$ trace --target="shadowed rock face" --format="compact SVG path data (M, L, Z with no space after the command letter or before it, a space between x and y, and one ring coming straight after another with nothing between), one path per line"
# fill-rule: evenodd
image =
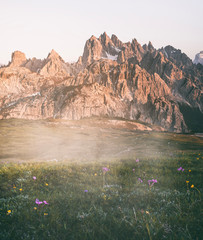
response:
M59 118L71 120L78 120L82 118L94 116L116 117L133 120L138 120L153 125L158 125L166 130L178 132L186 132L191 130L202 131L203 111L202 85L203 81L203 69L198 65L194 65L188 57L184 54L170 46L157 50L153 46L151 42L147 45L141 46L134 38L132 42L122 43L114 34L110 39L106 33L97 38L93 36L86 42L83 55L76 63L71 64L66 63L53 49L46 59L40 60L35 58L27 60L24 54L20 52L15 52L12 56L12 60L9 66L0 68L0 119L13 118L40 119L53 118Z

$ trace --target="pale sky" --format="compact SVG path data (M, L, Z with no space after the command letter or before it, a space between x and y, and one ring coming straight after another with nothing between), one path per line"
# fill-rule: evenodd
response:
M110 37L113 33L123 42L131 41L135 37L141 45L151 41L155 48L160 48L163 46L171 45L185 52L191 59L194 59L195 54L203 50L203 0L116 0L13 0L0 0L0 63L6 63L11 60L12 51L19 50L25 53L27 58L37 57L42 59L46 58L51 49L55 49L65 61L76 61L80 55L82 55L85 43L92 35L99 37L105 30Z

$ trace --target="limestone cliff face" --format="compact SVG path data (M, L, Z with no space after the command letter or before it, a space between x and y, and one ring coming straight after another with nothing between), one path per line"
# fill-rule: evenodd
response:
M0 68L0 119L13 118L40 119L53 118L59 118L73 120L94 116L116 117L133 120L138 120L150 124L160 126L166 130L178 132L186 132L192 130L202 132L203 110L203 68L190 62L189 58L173 48L168 47L158 50L154 48L151 42L147 45L141 46L134 38L132 42L122 43L114 34L110 39L106 33L97 38L93 36L86 42L83 55L76 63L66 63L53 49L46 59L40 60L35 58L27 60L23 53L15 53L9 66Z

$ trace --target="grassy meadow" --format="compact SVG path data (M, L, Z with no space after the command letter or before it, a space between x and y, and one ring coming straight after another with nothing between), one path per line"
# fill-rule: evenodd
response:
M16 240L21 239L34 240L93 239L109 240L120 239L147 239L151 240L170 239L184 240L188 239L195 240L203 238L202 194L203 190L202 182L203 178L203 142L200 137L176 134L156 133L148 134L144 133L122 132L111 132L107 134L108 144L112 144L112 140L109 136L113 136L118 147L116 151L115 145L111 145L113 156L102 139L97 145L106 146L105 155L101 154L87 161L70 161L62 159L58 161L27 161L11 160L10 157L15 150L10 147L9 157L5 162L6 140L11 144L11 139L6 139L6 131L4 131L4 140L0 153L1 160L0 167L0 240ZM87 144L91 139L84 132L80 136L86 136ZM115 156L114 151L120 154ZM77 158L83 159L84 155ZM94 136L92 142L96 140ZM115 139L117 135L121 136ZM134 147L133 151L129 150Z

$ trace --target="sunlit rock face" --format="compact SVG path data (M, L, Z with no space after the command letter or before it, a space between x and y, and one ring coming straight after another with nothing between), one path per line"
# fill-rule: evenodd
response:
M34 58L30 59L26 59L25 54L18 51L13 53L11 63L6 67L0 68L0 119L15 118L35 119L58 118L72 120L77 120L88 117L99 116L122 118L130 120L136 120L161 127L166 130L175 132L202 131L203 111L202 83L203 67L193 64L191 60L182 52L170 46L157 50L153 46L151 42L142 46L134 38L132 42L124 43L114 35L110 38L105 32L98 38L93 36L86 42L83 54L76 63L67 63L53 50L49 53L47 58L43 60Z
M18 67L24 64L27 60L25 54L20 51L16 51L12 53L12 59L10 65L10 67Z

